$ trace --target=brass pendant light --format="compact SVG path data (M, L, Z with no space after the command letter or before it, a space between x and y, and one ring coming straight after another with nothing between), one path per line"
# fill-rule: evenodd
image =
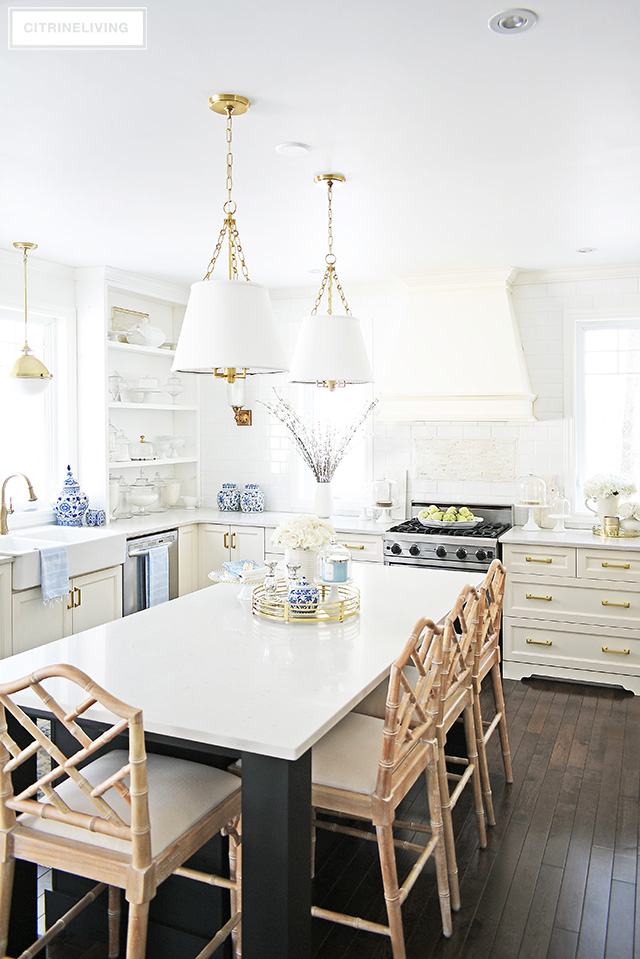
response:
M238 425L251 425L250 411L242 411L239 381L244 381L247 375L287 371L288 366L280 339L267 288L250 281L235 218L237 207L232 197L233 175L232 116L245 114L251 104L247 98L236 94L217 94L209 98L210 109L226 117L226 184L227 198L223 206L224 219L215 248L203 280L192 285L172 369L176 372L207 373L225 381L230 387L229 404L233 407ZM213 279L212 274L226 238L228 252L228 279Z
M25 241L17 241L13 243L14 247L23 251L24 291L24 331L25 341L21 354L12 365L9 375L20 391L26 394L33 395L43 392L52 380L52 375L43 363L34 356L28 345L27 336L27 260L28 252L37 249L37 243Z
M328 252L325 257L326 267L311 315L304 318L290 367L289 382L309 383L332 390L346 385L373 382L373 376L358 319L352 315L335 267L336 258L333 252L333 224L332 195L334 183L344 183L347 179L341 174L327 173L314 176L315 183L327 183L328 217ZM333 314L333 290L334 284L340 296L344 314ZM326 291L328 301L327 314L318 315L318 308Z

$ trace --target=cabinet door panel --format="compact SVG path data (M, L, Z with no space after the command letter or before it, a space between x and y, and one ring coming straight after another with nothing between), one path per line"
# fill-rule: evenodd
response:
M11 566L9 563L0 565L0 658L4 658L12 654L12 626L11 603Z
M215 569L219 569L225 561L230 559L230 534L229 527L209 524L200 524L198 533L199 571L199 588L211 586L211 582L208 578L208 573Z
M371 562L383 562L383 545L381 536L352 533L336 533L336 541L350 550L352 561Z
M74 590L74 607L72 613L72 629L74 633L121 618L123 613L122 592L122 566L117 566L74 577L71 584Z
M575 577L576 573L576 551L573 547L526 545L505 545L503 561L509 573L522 573L528 575Z
M637 584L640 580L640 551L632 550L595 549L579 549L578 554L578 578L618 581Z
M196 590L200 587L199 576L198 533L198 524L181 527L178 532L178 584L179 590L178 595L182 596Z
M231 526L230 531L231 558L234 560L247 560L251 559L260 564L264 563L265 545L264 529L260 527Z
M13 621L13 654L20 652L63 638L69 630L66 622L68 614L67 607L71 597L46 605L43 601L40 587L14 592L12 601Z

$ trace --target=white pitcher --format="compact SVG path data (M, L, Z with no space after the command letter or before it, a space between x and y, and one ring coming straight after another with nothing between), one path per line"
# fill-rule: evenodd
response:
M617 516L619 498L619 494L614 494L604 497L591 497L585 501L585 506L598 517L598 523L601 527L604 523L604 516ZM590 505L591 501L596 502L596 508Z

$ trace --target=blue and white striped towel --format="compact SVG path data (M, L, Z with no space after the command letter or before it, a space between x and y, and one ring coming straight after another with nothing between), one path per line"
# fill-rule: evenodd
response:
M49 546L43 546L39 548L40 556L41 586L43 602L47 603L67 595L69 590L68 560L67 547L63 545L54 544Z
M169 557L167 545L159 545L148 550L146 557L146 604L147 608L169 601Z

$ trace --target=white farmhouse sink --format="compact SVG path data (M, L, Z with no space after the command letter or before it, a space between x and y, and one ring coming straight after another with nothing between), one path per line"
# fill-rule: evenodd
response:
M124 534L101 528L71 527L49 526L31 528L0 537L0 554L12 555L12 584L15 591L40 585L40 546L64 544L67 548L69 575L74 576L123 563L125 558L126 538Z

